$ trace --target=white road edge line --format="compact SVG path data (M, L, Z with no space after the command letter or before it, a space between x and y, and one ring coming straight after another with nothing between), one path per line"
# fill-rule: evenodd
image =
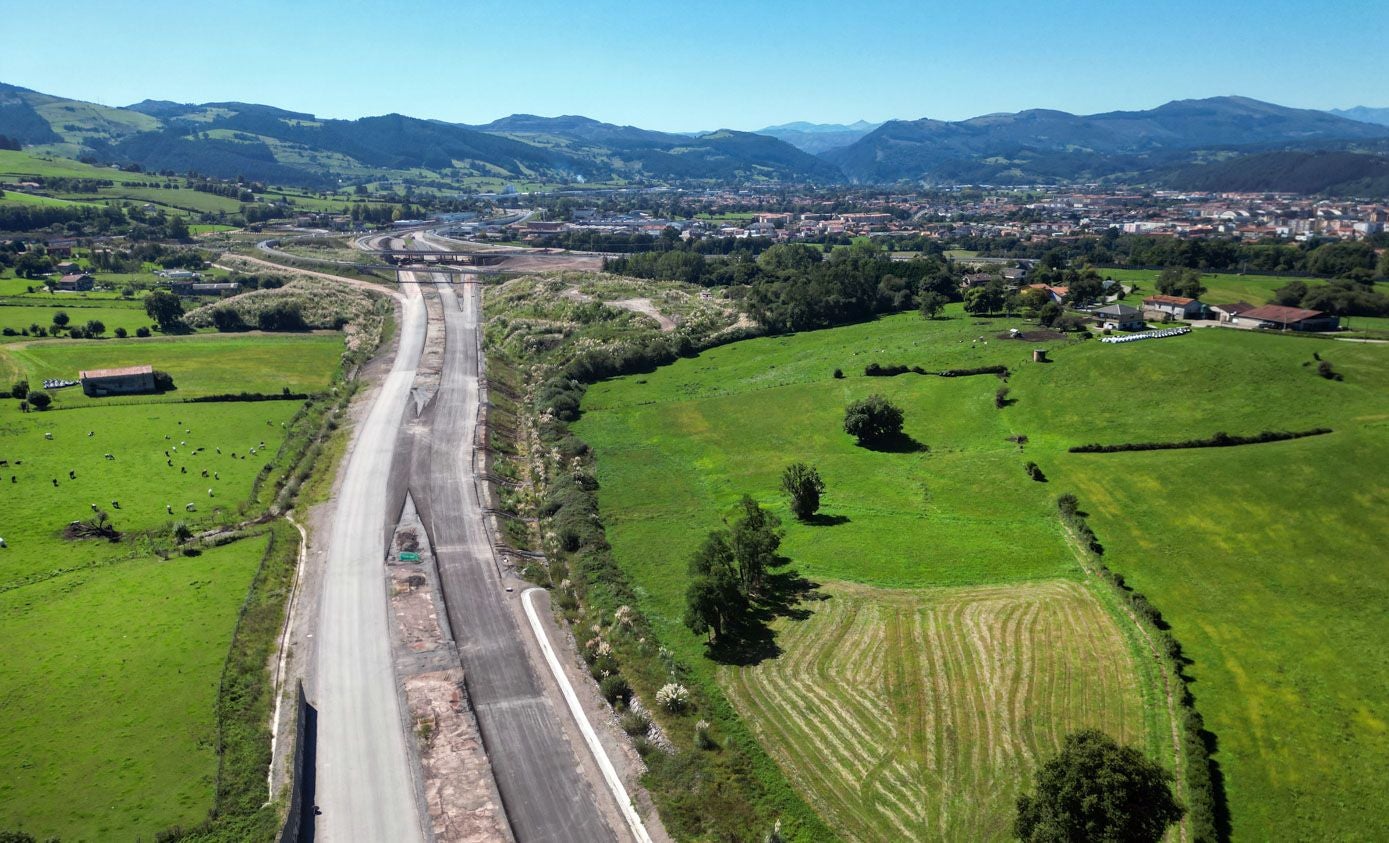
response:
M544 654L546 661L564 696L570 710L583 736L624 816L631 831L639 843L653 843L640 816L633 807L631 799L583 710L573 686L569 681L552 647L532 601L532 594L545 589L533 586L522 593L522 602L527 618Z
M286 607L286 614L279 642L279 656L272 684L272 689L275 696L275 704L272 716L271 752L271 763L267 775L268 796L266 806L274 801L274 759L281 728L280 723L281 710L284 694L282 686L289 648L289 640L293 631L295 611L297 605L306 557L307 541L307 534L304 528L295 520L291 511L286 511L285 518L299 531L300 539L295 577Z

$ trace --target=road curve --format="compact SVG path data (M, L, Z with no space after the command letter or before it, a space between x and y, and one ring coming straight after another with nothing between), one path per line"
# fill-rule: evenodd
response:
M331 843L350 841L384 841L410 843L424 840L413 770L391 657L383 563L388 539L386 482L425 338L426 320L424 302L416 285L402 285L400 339L394 362L354 440L336 502L323 577L312 697L318 709L316 801L322 812L315 825L316 838Z

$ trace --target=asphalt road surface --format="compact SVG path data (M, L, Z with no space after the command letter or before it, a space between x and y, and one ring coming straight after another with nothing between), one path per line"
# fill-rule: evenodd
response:
M425 336L427 315L418 287L404 284L399 346L393 365L355 439L354 447L345 467L332 524L322 588L313 692L318 711L318 727L315 801L322 811L314 827L317 839L337 843L341 841L373 841L407 843L423 840L421 818L389 647L387 606L383 569L388 533L388 520L386 484Z
M438 286L445 317L446 346L439 390L420 417L425 424L413 445L410 492L429 533L467 680L467 686L504 806L518 843L585 843L617 839L597 809L594 793L561 729L560 720L566 713L552 705L527 654L510 601L518 600L518 593L507 592L484 527L472 461L478 406L479 289L477 283Z

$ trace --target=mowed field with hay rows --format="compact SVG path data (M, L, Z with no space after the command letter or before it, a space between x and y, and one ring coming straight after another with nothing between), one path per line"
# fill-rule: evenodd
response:
M1123 741L1147 747L1150 736L1142 691L1125 639L1116 622L1079 582L1053 580L1023 585L892 591L844 584L826 588L829 597L807 621L786 623L779 642L787 654L752 667L727 667L721 679L765 746L848 840L995 840L1009 837L1014 798L1069 731L1097 727Z
M1258 839L1327 827L1348 836L1389 821L1369 791L1389 784L1372 759L1384 757L1389 679L1379 655L1389 644L1389 625L1365 623L1366 615L1381 617L1389 433L1389 347L1222 329L1116 346L1067 339L1026 342L996 338L1021 320L973 320L952 306L946 319L925 322L912 313L830 330L739 342L657 370L592 385L573 430L595 448L607 536L665 643L723 686L812 805L823 803L838 831L853 839L902 839L899 821L938 837L942 817L965 835L1001 836L1017 789L1055 745L1014 723L989 795L959 799L921 783L908 812L892 817L887 793L844 794L845 783L816 768L815 735L795 714L804 701L791 683L836 664L838 643L824 631L850 588L924 602L944 591L994 587L1024 595L1037 588L1074 587L1085 578L1057 522L1055 498L1074 491L1106 548L1105 562L1153 600L1186 650L1198 707L1219 739L1217 753L1235 836ZM714 667L682 622L688 560L704 535L728 518L744 492L781 516L791 569L821 585L831 599L802 605L809 617L776 621L777 657L751 667ZM883 453L858 447L841 429L844 404L877 391L902 406L913 446ZM1123 736L1173 767L1162 696L1140 650L1126 637L1127 671L1145 711ZM1311 439L1231 448L1071 455L1071 445L1174 441L1316 427L1336 432ZM820 519L794 522L778 487L781 468L796 459L817 465L826 483ZM868 362L941 369L1004 364L1011 377L862 376ZM911 657L957 647L963 629L938 624ZM887 758L897 733L877 722L864 757ZM1032 654L1033 683L1057 683L1059 667ZM886 677L911 673L904 647L883 656ZM933 674L965 705L972 683ZM1074 654L1079 643L1037 639L1034 647ZM1087 585L1093 610L1126 626ZM1023 470L1027 461L1037 462L1048 482L1034 482ZM1319 759L1315 777L1298 770L1298 758ZM833 679L821 679L843 697L860 692ZM1053 363L1031 363L1032 348L1046 347ZM1344 380L1317 376L1324 359ZM1009 388L1007 407L994 406L998 387ZM1092 660L1064 661L1071 668L1099 669ZM1105 694L1116 710L1130 711L1116 694Z

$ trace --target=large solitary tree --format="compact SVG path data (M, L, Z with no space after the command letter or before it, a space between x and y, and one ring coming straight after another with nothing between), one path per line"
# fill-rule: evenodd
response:
M866 398L850 403L846 408L844 423L844 431L855 437L860 445L872 445L881 444L901 435L903 420L903 412L881 395L873 394Z
M1132 747L1122 746L1101 731L1085 730L1067 736L1060 754L1045 763L1038 774L1034 793L1018 796L1014 834L1027 843L1061 843L1095 841L1110 843L1157 843L1172 824L1180 820L1186 811L1170 790L1171 774Z
M791 509L798 520L806 521L818 511L820 504L820 497L824 490L824 484L816 468L797 461L786 467L782 473L781 482L783 491L787 494Z
M184 313L181 300L177 295L164 291L155 291L148 294L145 299L145 308L148 315L157 323L161 330L165 330L169 327L178 323Z

